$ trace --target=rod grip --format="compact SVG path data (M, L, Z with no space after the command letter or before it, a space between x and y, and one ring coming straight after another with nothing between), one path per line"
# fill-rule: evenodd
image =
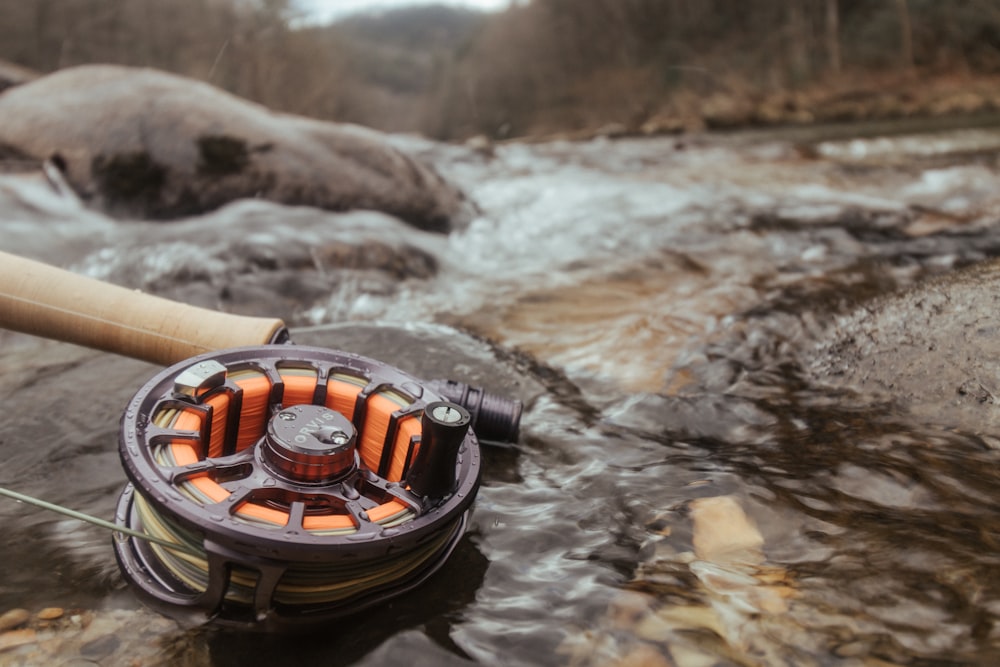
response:
M249 317L218 312L184 304L103 282L22 257L0 252L0 327L106 351L166 366L211 350L274 342L287 332L281 319Z

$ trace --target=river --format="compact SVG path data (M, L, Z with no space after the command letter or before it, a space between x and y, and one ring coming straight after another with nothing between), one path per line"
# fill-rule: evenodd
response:
M205 306L287 319L297 340L364 353L420 376L470 380L526 402L518 444L485 446L484 478L467 535L446 567L420 589L313 636L294 638L181 628L142 610L120 578L107 532L8 501L0 503L6 536L1 547L0 609L58 606L74 611L78 629L40 631L39 642L0 653L0 664L30 664L48 650L69 664L170 664L553 665L880 665L993 664L1000 660L1000 510L1000 452L988 436L929 424L890 404L823 383L809 373L808 357L840 319L874 298L1000 255L1000 129L993 121L947 127L861 126L576 142L508 143L487 151L399 136L392 142L432 163L479 207L469 226L447 235L420 232L380 213L337 214L243 199L205 216L170 223L111 220L31 175L0 175L0 248L110 281ZM157 369L147 364L8 333L1 336L3 485L110 519L125 477L115 452L118 420L130 395Z

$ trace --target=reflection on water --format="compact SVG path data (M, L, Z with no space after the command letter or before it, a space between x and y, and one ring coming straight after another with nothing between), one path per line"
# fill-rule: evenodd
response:
M792 665L989 664L1000 658L1000 509L1000 453L983 437L931 427L885 403L820 385L800 363L832 323L867 298L999 254L1000 175L992 152L1000 143L994 130L962 131L927 138L805 140L770 136L502 146L491 161L463 149L397 140L430 157L480 205L483 215L450 238L421 234L382 217L350 217L248 201L174 226L116 223L4 180L6 248L205 305L282 315L296 325L351 321L355 325L313 333L313 341L376 356L417 373L497 383L528 402L521 444L486 450L486 479L473 513L471 533L448 570L423 589L343 625L338 636L293 640L178 630L171 640L192 647L192 664L235 664L262 657L334 664L448 664ZM0 436L5 454L3 484L106 515L125 476L113 463L116 413L152 367L8 337L2 401L19 419ZM1 557L20 566L0 586L3 606L126 606L105 536L5 504L0 510L11 535ZM109 387L93 410L53 422L44 406L72 387L91 386L97 373ZM489 344L436 324L475 333Z
M753 290L742 284L726 285L721 276L713 275L695 263L665 256L657 266L585 281L571 286L528 292L514 303L501 307L488 307L461 320L468 328L484 332L574 374L587 374L614 379L622 388L633 391L655 391L660 389L678 353L688 342L702 338L713 330L720 318L752 304Z

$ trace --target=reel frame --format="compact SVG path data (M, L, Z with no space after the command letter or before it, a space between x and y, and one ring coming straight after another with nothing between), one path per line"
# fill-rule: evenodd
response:
M482 461L480 447L465 408L446 401L426 383L382 362L346 352L298 345L265 345L207 353L165 368L136 392L121 418L119 454L130 482L119 499L115 522L139 530L157 530L178 539L177 551L118 533L113 544L122 573L147 602L166 615L236 627L274 631L310 626L358 611L416 587L441 567L464 533L469 509L479 488ZM323 406L302 417L321 415L324 409L346 418L357 431L353 460L342 437L302 454L266 434L279 412L297 405ZM234 376L244 371L269 382L263 421L244 401L246 390ZM285 526L259 521L257 515L279 518L287 513ZM196 481L210 491L209 503L190 485ZM240 425L251 411L264 427ZM179 428L163 414L188 415ZM184 455L182 461L172 461L170 451ZM186 448L198 451L194 462ZM287 462L285 455L305 464ZM381 452L371 443L381 441Z

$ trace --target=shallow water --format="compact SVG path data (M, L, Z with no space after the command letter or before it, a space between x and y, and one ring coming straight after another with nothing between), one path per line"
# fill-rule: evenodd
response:
M468 228L445 237L414 231L387 217L365 213L338 215L244 200L200 219L164 224L112 221L22 175L0 179L2 249L201 305L287 318L300 341L339 347L383 359L418 375L478 382L526 401L521 441L514 447L487 446L485 476L467 537L446 569L418 591L336 626L336 635L291 639L199 630L162 631L155 639L162 655L196 664L232 665L269 659L276 664L567 664L783 665L991 664L1000 658L1000 510L1000 453L981 436L925 424L895 406L820 384L802 362L831 324L867 299L1000 254L999 130L987 127L922 134L780 133L499 146L494 157L399 136L395 142L426 157L468 192L482 212ZM2 401L12 423L1 434L4 485L108 517L124 480L114 447L121 408L154 366L6 334ZM119 580L107 533L4 501L0 506L6 533L0 608L61 606L114 611L138 606ZM138 614L116 629L119 644L103 652L100 664L128 664L129 641L149 619ZM89 409L58 418L62 397L86 390ZM24 654L0 654L16 665Z

